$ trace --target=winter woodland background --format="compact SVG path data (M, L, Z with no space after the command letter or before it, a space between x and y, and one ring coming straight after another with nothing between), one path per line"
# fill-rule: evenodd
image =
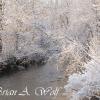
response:
M60 67L65 67L66 69L66 74L68 77L68 82L65 87L67 95L67 100L87 100L87 98L89 98L93 96L100 98L100 43L100 1L98 0L0 0L0 61L2 61L10 57L11 56L15 56L17 57L31 54L32 53L41 53L46 55L49 56L49 61L56 61L58 69Z

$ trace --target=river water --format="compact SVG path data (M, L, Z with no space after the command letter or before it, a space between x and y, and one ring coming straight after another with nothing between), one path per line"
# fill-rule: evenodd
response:
M1 92L3 92L3 90L7 90L8 88L8 91L13 90L17 90L18 92L17 95L14 96L6 96L6 95L0 96L0 98L0 100L64 100L67 98L61 94L65 93L64 92L64 82L65 84L64 76L63 72L59 71L55 65L56 64L47 63L46 65L42 66L32 66L26 70L17 72L9 75L4 76L0 78L0 86L3 88L2 91L1 90L0 88L0 95L1 95ZM52 87L51 93L53 89L54 90L58 89L59 90L57 96L56 95L52 95L51 97L50 92L47 93L47 95L41 95L41 94L40 90L36 91L36 89L39 87L41 87L45 89L45 91L48 87ZM22 91L24 90L27 89L27 92L31 95L29 96L27 95L23 96L19 96L18 94L23 93ZM38 95L38 97L36 93L40 94ZM26 93L25 91L24 95Z

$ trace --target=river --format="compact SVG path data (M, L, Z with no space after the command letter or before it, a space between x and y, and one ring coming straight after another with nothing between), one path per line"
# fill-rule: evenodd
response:
M2 91L8 89L9 91L12 90L16 90L19 92L17 93L22 93L22 92L26 87L27 89L27 90L30 95L31 96L19 96L18 94L14 96L4 96L6 95L1 96L0 97L0 100L66 100L66 97L62 95L64 92L64 84L66 83L64 79L64 73L59 70L57 70L57 66L56 68L55 64L47 63L46 65L42 66L32 66L27 69L28 70L20 71L15 73L9 74L11 75L6 75L0 78L0 85L3 89ZM40 94L40 91L40 90L36 88L41 87L45 89L45 90L49 87L51 87L53 91L54 90L58 89L58 93L57 96L55 95L50 96L50 92L48 92L45 96ZM39 94L38 97L36 93L37 93ZM0 94L1 95L1 91L0 89ZM38 91L35 90L37 89ZM61 90L60 88L61 86Z

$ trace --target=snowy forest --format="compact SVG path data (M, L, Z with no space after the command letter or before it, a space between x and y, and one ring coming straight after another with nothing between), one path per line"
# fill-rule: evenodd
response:
M5 82L5 86L10 87L15 86L14 81L12 84L14 85L7 85L11 83L7 79L13 81L12 79L16 79L16 77L19 73L23 73L25 69L36 66L40 66L41 70L36 72L42 74L38 74L35 78L38 78L38 75L40 75L42 78L39 79L44 80L46 79L42 77L43 72L44 71L48 77L46 81L50 80L49 73L57 77L60 73L64 76L58 77L60 80L64 80L65 82L63 86L66 94L65 98L59 97L56 99L47 98L41 99L32 97L30 100L85 100L100 100L100 43L100 0L0 0L0 76L3 76L6 72L6 79L3 77L1 77L0 82L0 87ZM12 76L7 77L8 73L15 72L17 70L16 76L11 75ZM27 76L27 80L31 80L30 74L28 78L27 73L30 73L28 69L28 72L26 70L25 75ZM31 71L31 73L35 73L35 71ZM5 100L1 96L1 100ZM43 66L45 68L42 70ZM13 78L8 78L13 76ZM6 100L11 100L10 98ZM17 98L13 100L18 100ZM22 75L21 77L23 81ZM28 99L24 99L22 100L26 100ZM53 79L56 80L56 78Z

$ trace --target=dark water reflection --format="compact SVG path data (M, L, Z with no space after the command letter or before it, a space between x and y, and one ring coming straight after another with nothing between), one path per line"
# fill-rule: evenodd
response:
M17 99L22 100L65 100L65 98L64 97L60 97L60 96L56 98L57 97L46 95L48 96L36 96L35 93L35 89L38 87L44 87L42 88L53 87L55 89L57 87L63 87L64 83L62 79L59 81L58 82L59 77L63 77L63 74L59 71L57 69L55 65L49 63L44 66L39 67L37 66L32 66L28 69L23 71L21 71L14 73L10 74L0 78L0 86L5 89L9 89L10 91L10 89L17 90L20 92L24 90L27 85L28 91L31 95L29 96L17 96L19 95L15 96L0 96L0 100L19 100Z

